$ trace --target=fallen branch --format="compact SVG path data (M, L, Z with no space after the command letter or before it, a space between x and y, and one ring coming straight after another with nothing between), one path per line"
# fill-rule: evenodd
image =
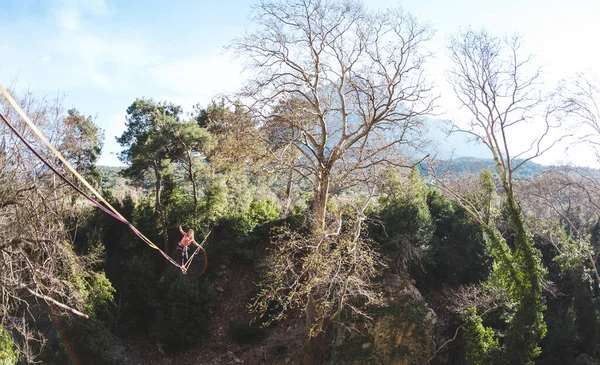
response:
M442 344L434 353L431 358L430 358L425 362L421 365L428 365L437 355L445 346L454 341L455 341L458 335L460 329L466 325L464 323L457 328L453 337Z
M22 287L26 289L29 293L35 296L53 304L59 307L67 310L73 313L74 314L84 318L89 319L89 316L77 310L57 301L54 299L50 297L40 293L38 293L23 285Z

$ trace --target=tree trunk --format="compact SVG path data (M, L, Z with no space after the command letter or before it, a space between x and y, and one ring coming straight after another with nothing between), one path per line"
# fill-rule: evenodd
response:
M326 333L327 330L331 321L325 318L325 314L316 302L312 294L309 294L305 310L305 315L307 330L309 334L309 338L303 350L303 355L301 361L301 365L317 365L326 363L328 340ZM310 331L314 327L316 331Z
M537 345L544 336L543 330L544 322L543 316L544 302L542 290L542 270L541 255L535 246L532 238L528 237L520 207L514 196L512 185L505 187L511 224L515 230L515 235L514 239L515 249L514 257L522 256L523 264L522 270L527 282L515 283L521 286L522 296L512 319L512 327L506 336L506 342L509 353L507 358L510 363L533 363Z
M330 179L330 171L324 169L320 174L318 184L314 191L313 214L314 214L313 221L313 234L319 235L323 233L325 229L326 221L326 214L329 191Z
M327 357L328 353L328 338L325 332L321 332L315 336L310 338L304 348L303 355L301 362L301 365L319 365L326 364Z
M168 236L165 217L164 218L164 213L162 207L161 197L162 177L158 166L155 164L155 179L156 177L155 186L155 199L156 211L162 228L162 232L164 243L165 252L168 254L169 250Z
M535 252L535 247L531 244L528 243L527 231L524 225L523 218L521 214L521 210L514 196L514 193L511 186L506 189L508 203L508 207L510 212L512 224L516 232L515 240L515 247L522 252L525 260L528 278L531 285L535 292L541 292L541 281L538 273L536 269L537 263Z
M292 197L293 175L293 169L290 169L288 177L286 192L287 197L286 198L286 204L284 209L283 216L286 217L289 215L291 209Z
M79 194L75 192L73 192L73 193L71 196L71 205L73 208L76 204ZM57 201L56 192L56 179L54 174L53 176L53 183L54 187L55 201ZM72 181L77 181L77 177L73 174L72 179Z
M190 150L187 152L188 158L188 173L190 180L192 184L193 197L194 201L194 208L195 214L198 205L197 190L197 185L194 174L193 166L193 161Z

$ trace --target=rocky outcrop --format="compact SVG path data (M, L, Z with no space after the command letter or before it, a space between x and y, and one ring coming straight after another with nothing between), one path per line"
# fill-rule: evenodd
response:
M435 350L435 344L433 340L436 318L435 314L427 305L412 281L391 275L386 277L382 286L387 293L385 305L372 310L373 320L359 328L355 326L350 330L343 327L339 329L333 352L333 363L341 365L361 365L371 364L394 365L409 365L422 364L430 358Z

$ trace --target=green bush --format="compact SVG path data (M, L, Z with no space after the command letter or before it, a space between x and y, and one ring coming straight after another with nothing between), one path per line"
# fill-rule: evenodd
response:
M106 276L104 272L91 272L79 274L84 283L84 288L82 291L85 296L85 312L90 316L89 320L76 317L69 323L68 332L68 336L78 359L82 360L82 363L96 365L106 364L115 365L122 364L124 357L119 355L119 340L109 329L100 316L104 312L109 303L113 302L115 290Z
M427 202L435 228L429 244L429 248L424 257L427 271L435 276L436 282L449 283L456 285L477 283L486 279L491 269L491 257L484 241L482 229L473 221L463 209L444 197L436 191L432 190L427 194Z
M465 353L465 360L467 365L486 365L494 363L494 359L498 359L499 351L499 346L497 338L494 338L494 330L482 326L482 319L477 313L476 308L470 308L465 311L464 315L465 325L464 329Z
M9 332L5 330L1 325L0 328L0 365L15 365L18 360L18 354L14 347L14 343L12 338Z
M166 274L160 281L156 293L159 298L158 316L156 322L154 331L157 338L168 350L175 351L188 348L200 342L207 331L211 314L215 301L215 294L206 281L190 280L184 277L175 269L169 269Z
M544 365L556 365L573 363L575 358L581 353L577 348L581 341L579 330L577 323L577 312L575 308L575 302L573 299L571 304L564 308L560 307L556 308L551 307L544 314L548 327L548 333L542 342L542 355L540 359Z
M85 364L96 365L116 365L123 364L124 357L119 355L119 341L100 319L94 316L89 319L77 319L73 321L70 327L69 334L70 341L79 359Z
M256 259L256 248L257 244L264 240L268 240L269 232L273 222L280 216L280 208L276 204L269 200L260 200L251 202L248 209L236 216L221 220L218 226L213 232L213 240L219 243L217 247L208 247L209 251L208 254L214 259L228 263L232 261L252 261Z
M156 284L159 279L159 270L149 255L144 256L135 256L128 259L128 265L123 265L121 274L118 280L115 284L122 300L127 303L128 312L126 314L126 320L130 321L137 331L144 332L150 330L160 304L156 296L157 287Z
M394 170L389 170L384 173L384 181L381 195L379 199L379 208L373 220L376 224L369 228L370 236L381 245L382 254L391 262L391 267L397 271L405 271L420 260L421 252L427 248L434 229L433 222L427 204L426 186L419 175L418 170L414 169L407 179L401 179Z
M258 227L266 224L276 219L280 216L280 208L276 204L269 200L252 201L248 210L240 215L239 219L237 219L235 227L238 234L242 236L246 236L253 232Z

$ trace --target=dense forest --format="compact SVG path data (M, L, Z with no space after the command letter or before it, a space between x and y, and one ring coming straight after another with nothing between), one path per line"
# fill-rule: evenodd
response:
M214 102L187 111L175 103L146 97L133 100L123 117L126 129L117 139L124 168L98 166L105 138L97 120L74 109L65 110L60 99L41 98L14 85L7 90L65 160L45 146L6 97L0 97L0 290L0 364L396 364L400 365L485 364L600 364L600 275L597 268L600 245L600 171L574 166L542 166L534 161L549 150L575 143L588 146L590 155L596 154L600 135L600 82L581 73L554 86L541 83L541 70L523 48L521 39L468 29L457 31L437 57L449 58L448 80L469 119L455 122L452 133L462 133L488 149L492 159L459 158L451 160L438 158L424 125L439 112L439 89L426 73L432 27L399 8L373 11L354 1L287 0L258 2L253 13L253 30L232 41L228 50L244 60L252 76L237 94L215 95ZM122 216L110 216L75 189L91 195L78 173ZM182 256L182 234L191 229L202 248L198 256ZM179 262L190 262L189 271L180 269Z

